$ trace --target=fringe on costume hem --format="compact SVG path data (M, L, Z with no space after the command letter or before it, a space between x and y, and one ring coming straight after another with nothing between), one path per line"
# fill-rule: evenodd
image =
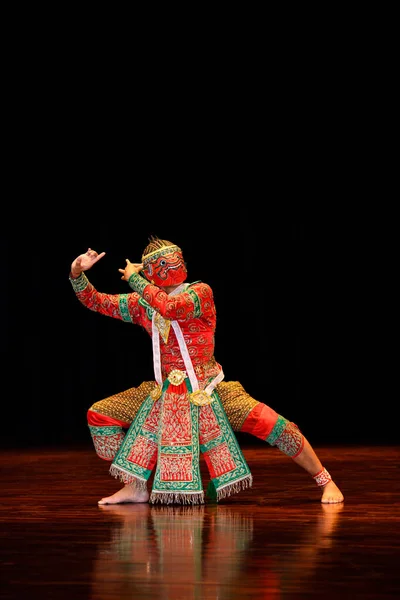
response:
M154 504L158 502L162 504L204 504L204 492L198 493L186 493L156 492L152 492L150 496L149 502Z
M251 474L241 480L225 486L221 488L217 489L217 501L227 497L234 493L239 493L239 492L252 486L253 479Z
M119 480L123 483L127 485L134 485L138 491L147 491L147 480L140 479L138 477L124 471L112 464L109 471L112 476Z

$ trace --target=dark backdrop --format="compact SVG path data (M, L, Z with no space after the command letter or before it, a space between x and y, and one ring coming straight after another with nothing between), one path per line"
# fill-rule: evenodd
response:
M1 231L1 444L8 447L30 444L68 444L89 441L85 413L91 403L152 376L151 341L139 328L98 316L78 305L67 277L71 260L89 246L108 254L88 275L101 291L119 292L128 290L117 270L127 258L138 260L151 232L182 244L191 280L202 279L213 286L218 314L216 355L228 378L241 380L248 392L296 422L314 442L398 442L396 414L398 401L398 291L398 221L393 194L394 157L386 138L392 130L391 90L382 83L381 64L377 76L370 63L357 60L357 77L352 60L316 50L315 38L271 46L272 61L240 44L230 44L231 60L194 60L191 54L152 51L145 61L141 50L135 60L118 45L114 53L102 40L89 45L87 36L59 36L40 42L36 39L14 43L5 94Z
M70 262L89 246L107 254L87 275L100 292L124 293L130 289L117 272L127 258L136 263L151 233L170 240L182 247L189 272L188 281L203 280L213 287L217 309L216 358L223 366L226 380L239 380L253 397L266 403L298 425L313 444L391 443L398 440L394 420L387 409L388 395L378 383L375 372L381 350L374 345L374 323L365 306L371 307L365 280L368 246L361 252L362 233L335 220L308 221L272 215L262 202L209 203L205 210L173 198L156 207L151 200L137 205L118 200L100 208L94 201L79 211L73 200L51 207L32 207L32 224L24 209L24 227L18 227L17 217L2 237L2 314L3 420L1 443L5 448L91 443L85 413L93 402L153 378L151 340L141 328L87 311L76 299L68 279ZM238 434L242 444L250 440L247 434Z

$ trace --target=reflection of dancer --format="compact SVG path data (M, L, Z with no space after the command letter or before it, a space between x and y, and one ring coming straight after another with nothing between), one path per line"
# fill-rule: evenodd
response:
M232 585L239 580L242 566L246 563L246 554L253 537L253 519L250 513L230 506L214 505L207 508L203 505L187 506L155 505L150 508L147 504L133 504L105 505L100 508L106 515L118 518L119 523L113 530L111 544L107 543L104 550L98 552L93 578L93 595L107 596L112 589L115 597L138 593L154 598L189 600L203 599L230 598ZM124 588L123 594L115 587L119 581ZM137 511L138 506L149 510Z
M251 474L232 430L248 432L278 448L308 472L321 489L323 503L343 502L343 496L311 446L298 427L265 404L252 399L239 382L225 382L222 367L214 358L214 339L216 323L216 312L211 288L203 282L186 283L187 271L180 248L168 241L152 237L143 254L142 262L133 264L127 258L125 269L119 269L123 280L128 282L134 292L112 295L98 292L84 274L105 254L90 249L72 262L70 280L77 297L84 306L99 313L142 326L152 338L155 379L95 403L88 411L88 421L97 455L112 462L110 472L126 484L112 496L101 499L100 503L143 502L181 503L203 503L204 499L199 466L199 448L203 452L211 479L209 491L211 496L220 499L251 485ZM145 484L156 466L151 497ZM246 305L244 295L237 304L241 315Z
M178 598L185 600L246 597L256 590L263 590L263 597L275 600L283 596L298 598L300 593L306 593L311 580L315 587L315 573L319 563L321 552L333 544L333 536L343 504L324 504L306 518L307 526L298 536L295 526L278 529L275 511L264 509L255 513L237 505L181 506L150 505L142 504L102 505L101 509L108 518L115 518L118 522L113 527L111 542L107 542L98 552L93 575L92 596L106 597L112 593L115 597L138 594L156 598Z
M320 512L312 526L308 525L305 533L301 538L294 550L286 552L282 556L282 573L280 591L287 598L297 599L307 592L312 581L312 595L318 594L315 574L320 562L327 566L321 555L325 549L329 549L334 543L333 534L339 522L340 513L344 507L344 503L322 504ZM320 595L324 597L326 581L324 579Z

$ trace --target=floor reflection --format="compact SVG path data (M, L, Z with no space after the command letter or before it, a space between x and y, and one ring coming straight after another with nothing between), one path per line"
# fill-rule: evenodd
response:
M279 516L285 530L285 552L279 549L279 523L265 508L257 510L249 506L204 505L192 507L121 504L99 507L111 519L111 537L109 543L99 548L93 576L92 598L100 600L111 596L123 598L127 596L168 600L216 600L257 597L274 600L295 587L298 591L308 581L316 567L319 552L333 543L332 535L343 505L322 505L316 509L316 515L306 521L306 527L298 526L293 534L282 510ZM293 550L288 553L288 536L293 535Z
M304 532L295 547L284 555L279 555L277 570L280 594L286 598L298 599L301 594L313 597L324 597L326 590L326 577L322 577L322 582L319 576L322 567L335 570L337 566L337 554L335 550L335 535L339 522L339 518L344 508L344 504L321 504L320 512L313 521L304 523ZM340 556L340 545L336 548Z

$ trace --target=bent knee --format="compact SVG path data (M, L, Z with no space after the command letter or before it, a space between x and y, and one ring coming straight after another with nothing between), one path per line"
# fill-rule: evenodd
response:
M279 448L283 453L292 458L295 458L302 452L304 444L304 437L297 425L281 416L279 416L274 428L266 440L270 444Z
M265 404L260 402L257 402L253 409L249 413L240 430L240 431L247 432L265 441L271 433L276 423L279 416L272 408Z

